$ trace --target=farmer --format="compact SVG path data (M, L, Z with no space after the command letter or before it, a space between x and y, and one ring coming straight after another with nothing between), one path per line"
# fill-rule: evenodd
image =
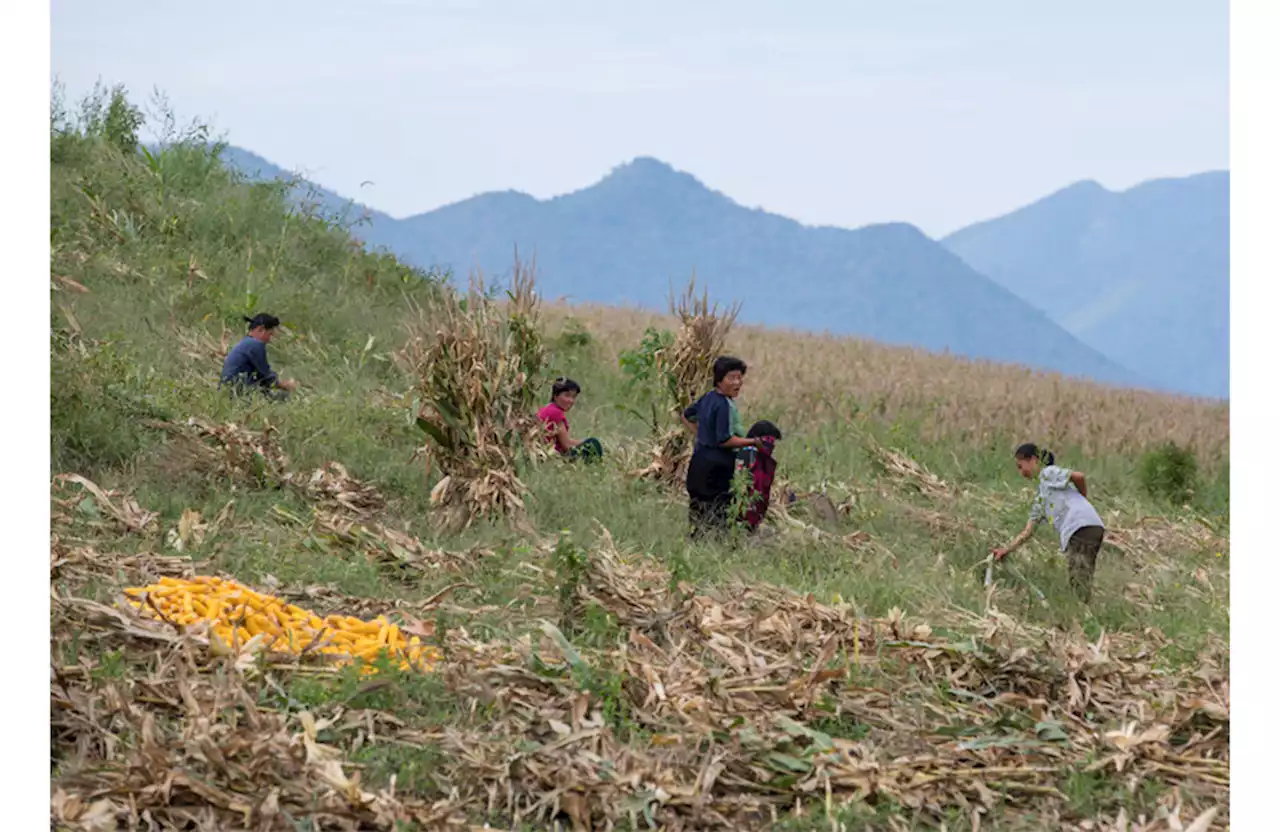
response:
M575 440L570 437L567 412L573 408L581 391L580 386L571 379L560 377L553 382L551 401L537 412L537 416L545 425L547 433L547 441L553 444L557 453L570 459L596 460L602 456L602 446L598 439L594 438Z
M270 314L260 313L252 318L244 317L249 327L247 335L229 351L225 359L220 378L219 388L226 385L235 392L240 393L256 390L277 401L286 400L290 391L297 390L297 383L290 379L278 377L267 362L266 349L280 323L278 318Z
M1027 442L1015 450L1015 463L1021 476L1029 479L1038 476L1037 494L1026 526L1006 547L992 549L993 558L1000 560L1021 545L1033 535L1037 524L1048 519L1059 534L1061 550L1066 553L1071 586L1086 604L1090 599L1097 556L1103 541L1105 532L1102 520L1087 498L1087 485L1083 473L1056 466L1053 453Z
M749 531L754 533L758 528L769 508L772 486L776 470L776 461L773 456L775 444L781 441L782 435L779 428L772 422L765 420L755 422L747 433L747 439L758 439L761 443L757 449L748 448L740 452L744 458L745 466L751 477L748 505L745 518Z
M714 387L683 412L685 424L696 431L694 449L687 473L686 485L690 500L689 513L692 539L699 539L705 532L727 530L737 451L743 448L762 448L762 438L747 438L734 400L739 394L747 368L743 361L735 357L721 356L713 364Z

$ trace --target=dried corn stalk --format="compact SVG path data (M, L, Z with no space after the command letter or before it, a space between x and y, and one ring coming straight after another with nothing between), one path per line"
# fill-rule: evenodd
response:
M148 422L148 426L168 431L175 437L168 450L167 463L176 469L201 472L252 485L280 485L288 480L289 461L274 437L274 428L268 422L260 432L232 423L217 425L197 417L191 417L184 423L156 421Z
M386 508L386 500L376 487L352 476L341 463L332 460L313 472L309 476L294 474L286 476L289 481L299 486L306 495L315 502L348 512L357 517L366 517L378 514Z
M543 622L544 637L481 641L460 628L448 631L437 674L452 691L490 708L484 723L445 732L446 775L459 804L540 827L617 828L628 822L630 811L649 813L655 827L691 830L774 828L785 811L817 816L847 802L892 800L938 822L957 805L970 805L998 827L1016 813L1037 818L1028 828L1113 828L1112 822L1073 826L1061 785L1081 770L1163 784L1166 815L1202 819L1197 829L1224 828L1229 784L1229 695L1225 644L1205 653L1197 674L1156 673L1144 636L1109 634L1097 638L1031 626L998 612L949 614L938 623L966 636L945 635L896 608L880 619L860 615L852 603L755 583L673 591L670 571L656 558L619 550L604 532L575 586L576 609L603 608L626 634L626 643L596 648L570 641L558 628ZM868 669L892 678L886 685L866 686L851 680ZM1125 830L1174 828L1166 819L1122 826ZM928 700L940 685L948 694L943 708ZM554 667L557 672L530 673L530 665ZM709 755L707 737L723 736Z
M516 464L521 455L542 451L542 433L533 406L545 356L538 329L539 302L534 290L533 270L517 264L505 308L485 292L482 276L474 276L466 294L450 293L443 297L430 325L433 332L416 331L403 354L417 374L421 405L417 423L429 439L424 450L428 467L436 463L444 476L431 492L431 504L438 509L437 519L446 527L463 529L481 517L504 517L522 526L526 488L517 475Z
M667 396L671 427L659 437L653 449L651 464L633 474L674 483L682 479L692 451L689 435L681 420L682 410L713 386L713 366L715 359L724 353L728 335L740 310L738 301L722 312L718 304L710 304L705 287L700 297L696 291L695 280L691 279L683 294L678 299L673 297L670 304L671 312L681 321L673 345L656 353L659 374L665 381L664 392Z
M952 490L947 484L902 451L873 447L872 451L873 457L885 474L927 496L936 497L952 496Z

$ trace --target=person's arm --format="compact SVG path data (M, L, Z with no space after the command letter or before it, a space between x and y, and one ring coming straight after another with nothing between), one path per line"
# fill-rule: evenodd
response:
M1007 547L998 547L991 550L996 560L1001 560L1010 553L1018 548L1033 536L1037 522L1033 520L1029 520L1023 530L1011 541Z
M568 449L574 448L581 444L581 440L574 440L569 437L567 423L563 421L555 422L555 435L558 446Z
M687 406L681 415L683 423L687 429L696 432L697 424L697 403Z
M1081 495L1087 498L1087 488L1085 476L1082 472L1074 471L1070 475L1070 481L1074 484Z
M1036 526L1045 519L1045 510L1042 498L1038 495L1033 502L1026 526L1006 547L998 547L991 550L996 560L1001 560L1011 552L1017 549L1033 536Z

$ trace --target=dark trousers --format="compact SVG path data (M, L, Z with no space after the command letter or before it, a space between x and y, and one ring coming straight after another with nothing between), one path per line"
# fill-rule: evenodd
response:
M289 400L289 392L280 388L238 380L225 380L219 383L220 389L227 390L232 397L247 398L257 395L261 395L270 401L283 402Z
M593 437L585 439L578 445L568 451L567 457L576 460L581 459L589 462L598 460L602 457L603 453L602 445L598 439Z
M692 538L697 539L709 532L716 533L729 530L729 510L732 499L732 482L735 470L734 459L724 460L695 452L690 462L686 482L689 499L689 516Z
M1087 603L1091 598L1091 592L1097 557L1104 539L1105 531L1102 526L1085 526L1076 531L1069 540L1066 553L1071 586L1081 600Z

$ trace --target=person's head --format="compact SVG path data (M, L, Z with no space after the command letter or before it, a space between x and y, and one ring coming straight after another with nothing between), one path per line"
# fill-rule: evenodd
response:
M279 319L271 314L259 313L251 318L246 316L245 320L248 325L248 335L264 343L269 343L280 323Z
M566 412L573 407L581 390L580 386L574 380L564 377L560 377L555 380L552 387L552 402Z
M766 420L761 420L754 423L748 431L747 436L749 439L770 437L776 441L782 441L782 435L780 430L773 422Z
M719 356L713 364L713 377L715 388L722 394L734 399L740 392L747 369L747 365L741 359L730 356Z
M1037 473L1042 465L1053 465L1055 460L1054 454L1050 451L1039 447L1032 443L1024 443L1017 448L1014 453L1015 463L1021 475L1025 478L1031 478Z

